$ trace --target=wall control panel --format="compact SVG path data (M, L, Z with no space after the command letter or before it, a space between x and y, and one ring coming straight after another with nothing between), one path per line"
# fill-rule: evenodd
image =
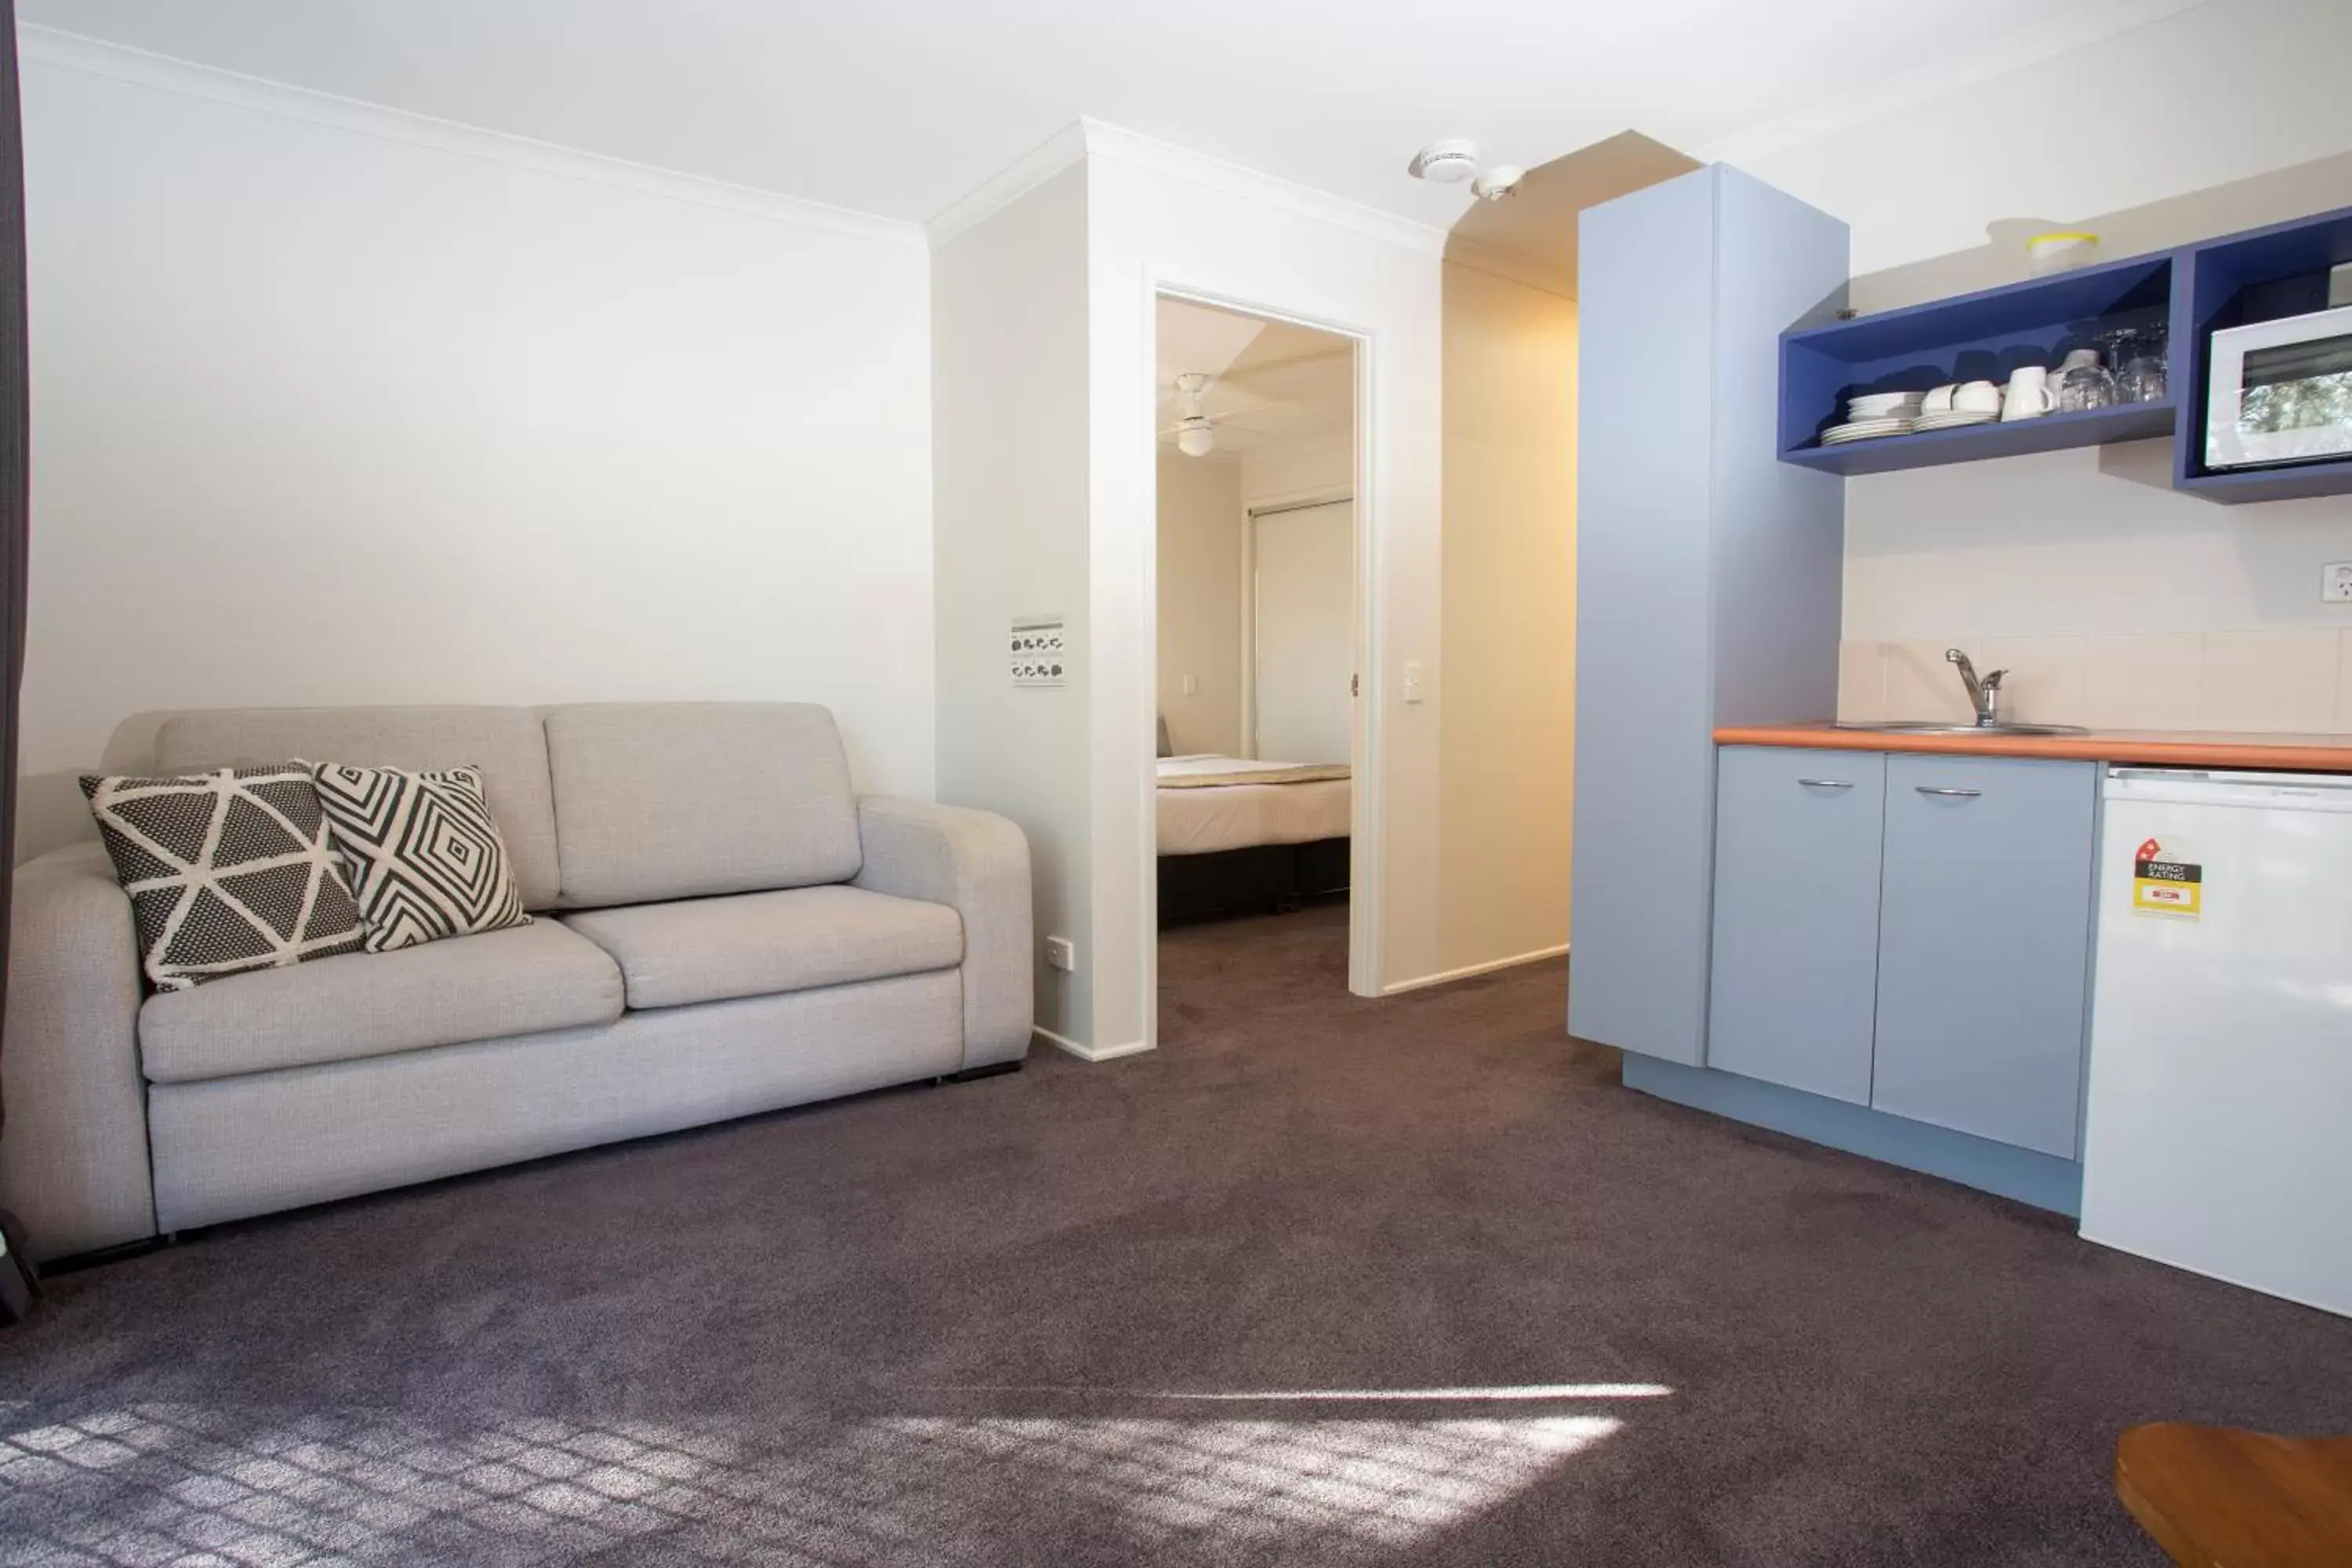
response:
M1050 688L1066 685L1072 649L1070 637L1063 615L1014 616L1010 626L1009 653L1013 683L1017 687Z

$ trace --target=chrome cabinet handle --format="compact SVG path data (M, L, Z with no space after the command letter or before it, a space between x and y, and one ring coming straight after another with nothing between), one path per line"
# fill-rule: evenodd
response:
M1801 786L1808 787L1832 789L1849 789L1853 787L1850 781L1815 778L1801 778L1797 781Z
M1979 789L1939 786L1916 786L1917 793L1925 795L1958 798L1977 798L1983 793Z

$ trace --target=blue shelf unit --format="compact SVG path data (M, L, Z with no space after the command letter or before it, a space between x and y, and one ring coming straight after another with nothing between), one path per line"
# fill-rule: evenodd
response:
M1821 432L1843 420L1846 399L1868 393L1927 388L1945 383L1986 380L2003 384L2021 365L2054 365L2070 348L2093 345L2107 331L2167 325L2171 320L2177 256L2167 253L2122 260L1926 304L1783 334L1780 440L1783 460L1837 474L1861 474L2167 436L2175 430L2177 405L2173 400L1867 440L1827 448L1818 445Z
M2325 309L2329 268L2352 258L2352 208L2324 215L1913 307L1816 326L1795 327L1782 334L1779 455L1783 462L1835 475L1857 475L2166 437L2175 440L2174 486L2216 502L2240 502L2352 492L2352 459L2214 474L2201 464L2210 333L2216 329ZM2168 327L2171 395L2162 401L1822 447L1819 435L1843 419L1846 398L1872 392L1920 390L1948 382L1984 379L2002 384L2021 364L2055 364L2069 348L2095 345L2107 331L2159 325Z
M2210 371L2208 347L2211 331L2326 310L2329 269L2352 259L2352 207L2318 216L2241 233L2186 249L2172 340L2195 345L2189 375L2174 377L2184 408L2176 445L2174 486L2225 505L2352 492L2352 459L2213 472L2203 465Z

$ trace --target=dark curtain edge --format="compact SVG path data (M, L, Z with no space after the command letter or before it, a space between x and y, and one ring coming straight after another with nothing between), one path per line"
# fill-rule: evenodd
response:
M25 657L29 491L29 390L24 168L15 0L0 0L0 655L5 668L0 671L0 866L8 869L0 881L0 934L9 931L16 852L19 699ZM27 1315L37 1292L25 1233L14 1216L0 1212L0 1234L7 1251L0 1259L0 1323ZM5 1135L5 1037L0 1037L0 1135ZM6 976L5 939L0 939L0 1016L5 1016Z

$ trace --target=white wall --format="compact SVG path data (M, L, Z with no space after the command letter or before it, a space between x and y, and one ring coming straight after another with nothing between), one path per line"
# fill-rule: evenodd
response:
M1956 642L2013 667L2019 716L2129 727L2352 731L2352 610L2318 602L2321 564L2352 558L2352 497L2225 509L2166 489L2167 446L2159 441L1850 479L1841 713L1857 718L1951 714L1962 701L1940 649ZM2352 6L2336 0L2212 0L2167 19L1790 151L1748 161L1751 172L1853 224L1857 306L1881 310L2022 276L2021 235L2053 222L2086 222L2105 236L2106 256L2131 254L2352 203L2352 96L2342 89L2342 64L2352 58ZM2115 94L2134 83L2154 84L2154 112L2127 114ZM1967 135L1920 135L1935 124L1976 127ZM2039 125L2047 134L2002 135L2009 125Z
M1290 440L1244 454L1241 460L1241 491L1245 508L1351 492L1355 482L1356 452L1352 432L1337 432Z
M1442 662L1445 676L1441 784L1441 967L1451 972L1561 949L1568 942L1573 804L1575 643L1575 306L1568 298L1451 262L1444 274L1444 473Z
M1076 973L1036 968L1037 1025L1067 1043L1092 1044L1096 977L1092 937L1090 697L1097 684L1096 614L1089 573L1087 170L1067 168L940 247L933 263L940 794L943 799L1001 812L1020 823L1031 845L1037 937L1069 935L1080 944ZM1058 612L1066 616L1075 655L1066 688L1014 689L1010 683L1006 641L1013 616ZM1148 444L1151 432L1139 425L1134 439Z
M1367 620L1379 628L1382 659L1365 669L1365 698L1375 712L1378 791L1358 780L1359 836L1376 836L1385 849L1386 882L1370 914L1379 940L1371 972L1351 981L1381 988L1437 971L1438 550L1441 379L1441 239L1433 233L1114 132L1096 139L1088 164L1094 668L1093 932L1097 968L1093 1044L1100 1050L1146 1040L1146 978L1153 950L1150 647L1129 629L1146 626L1151 575L1153 302L1156 288L1187 290L1369 333L1370 396L1360 405L1371 483L1357 500L1373 545ZM1410 706L1400 701L1402 667L1410 660L1427 668L1429 700Z
M29 653L22 716L28 854L86 826L67 773L94 763L117 721L144 709L242 704L559 701L589 699L810 699L835 709L864 787L929 795L934 785L928 257L919 232L174 66L29 41L24 84L30 244L34 450Z
M1243 468L1239 461L1190 458L1163 447L1157 458L1157 689L1175 753L1243 754L1243 652L1244 615ZM1189 694L1182 688L1189 676L1195 689Z

